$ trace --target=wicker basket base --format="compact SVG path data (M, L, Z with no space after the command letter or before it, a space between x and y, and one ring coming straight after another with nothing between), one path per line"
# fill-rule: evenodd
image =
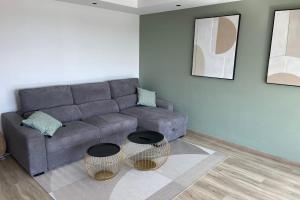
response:
M154 161L148 160L139 160L134 163L134 168L142 171L147 171L155 169L157 166L157 165Z
M96 173L94 177L96 180L101 181L107 180L112 178L117 174L112 173L114 172L108 171L100 171Z

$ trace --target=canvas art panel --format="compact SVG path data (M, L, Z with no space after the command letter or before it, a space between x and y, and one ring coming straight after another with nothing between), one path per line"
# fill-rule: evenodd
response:
M234 74L236 53L239 25L240 15L233 15L229 16L215 17L212 18L196 19L195 24L194 52L193 55L193 64L192 75L197 76L226 79L234 79Z
M267 83L279 84L296 86L300 86L300 38L299 40L300 32L300 9L296 10L291 10L275 11L274 23L272 41L269 62L267 79Z

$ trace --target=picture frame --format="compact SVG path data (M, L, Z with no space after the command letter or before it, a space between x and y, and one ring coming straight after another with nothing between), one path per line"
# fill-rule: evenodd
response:
M235 71L237 55L237 51L241 16L241 14L231 14L233 15L214 16L216 17L196 18L195 20L193 57L192 76L204 77L211 78L231 80L234 80L235 76Z
M271 40L269 56L267 72L266 83L269 84L291 86L300 87L300 41L297 37L300 33L300 8L292 9L274 10L274 16Z

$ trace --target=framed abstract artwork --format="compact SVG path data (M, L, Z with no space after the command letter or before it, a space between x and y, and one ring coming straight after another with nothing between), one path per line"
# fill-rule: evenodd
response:
M234 80L234 76L236 56L239 31L240 14L234 15L217 17L198 19L195 20L195 28L194 43L193 60L192 75L197 76L214 78Z
M267 77L267 83L274 84L287 85L296 86L300 86L300 38L299 40L300 32L300 9L294 10L285 10L275 11L274 17L274 21L272 38Z

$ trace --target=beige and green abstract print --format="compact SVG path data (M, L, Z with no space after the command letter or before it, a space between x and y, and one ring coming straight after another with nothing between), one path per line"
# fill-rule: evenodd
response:
M267 81L268 83L288 85L296 86L300 86L300 42L299 38L300 34L300 10L287 10L283 11L276 11L275 14L273 33L272 43L270 56L269 63Z
M239 24L240 15L234 15L230 16L200 19L196 19L195 26L194 52L193 59L193 66L192 75L198 76L202 76L215 78L232 79L234 78L234 74L235 58Z

